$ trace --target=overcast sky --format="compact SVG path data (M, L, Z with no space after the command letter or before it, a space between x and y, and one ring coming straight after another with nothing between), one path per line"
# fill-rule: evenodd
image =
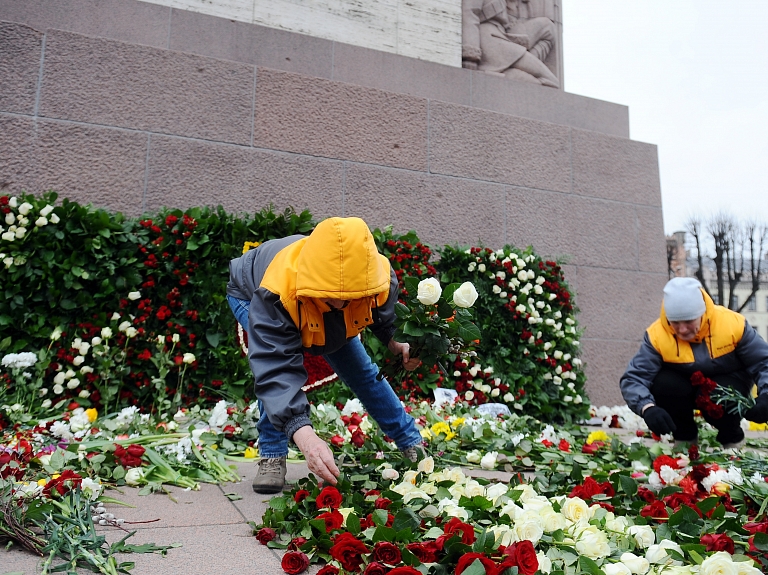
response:
M723 210L743 221L750 218L768 223L768 0L563 0L565 91L629 106L630 138L658 145L665 232L680 230L691 215L706 217Z

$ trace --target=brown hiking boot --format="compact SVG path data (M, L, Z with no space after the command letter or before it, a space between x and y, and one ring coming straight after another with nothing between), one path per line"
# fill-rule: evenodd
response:
M252 485L253 489L256 493L268 494L277 493L282 491L285 483L286 471L286 457L277 458L262 459L259 464L258 471Z

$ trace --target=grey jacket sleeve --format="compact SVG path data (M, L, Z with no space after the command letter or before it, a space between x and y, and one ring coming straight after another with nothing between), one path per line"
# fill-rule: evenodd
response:
M627 404L632 411L639 415L642 408L649 403L655 402L650 390L650 388L655 377L661 369L663 361L661 356L652 345L646 331L640 348L638 352L629 363L628 367L620 381L620 387L622 395Z
M395 272L390 265L390 288L388 298L384 305L374 310L374 323L369 327L375 336L384 344L388 344L395 331L394 322L395 315L394 308L398 300L399 292L399 286Z
M768 393L768 343L760 337L752 326L745 319L745 326L742 338L736 348L736 354L758 387L758 394Z
M311 425L309 416L310 410L308 402L301 387L306 384L307 375L303 362L303 351L299 331L279 302L279 296L259 287L254 293L249 307L249 361L255 380L255 391L258 398L262 401L269 420L277 430L285 433L290 440L300 427Z

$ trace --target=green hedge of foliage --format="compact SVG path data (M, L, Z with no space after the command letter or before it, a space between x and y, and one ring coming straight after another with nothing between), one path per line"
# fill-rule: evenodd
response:
M57 392L58 403L75 400L82 405L136 405L156 408L158 395L174 396L184 404L207 403L222 398L247 401L252 391L250 371L236 339L235 323L225 297L229 260L242 254L246 243L311 232L315 224L309 212L263 210L255 214L232 215L219 208L193 208L185 211L164 209L138 219L63 200L52 192L39 196L0 197L0 234L0 281L6 297L0 298L0 354L48 349L45 378L67 385L75 373L84 385ZM434 366L422 366L404 381L393 384L403 399L429 398L435 387L455 388L472 403L504 402L513 410L550 420L573 420L586 415L585 378L578 359L578 335L570 293L557 263L544 261L529 250L444 247L437 262L431 249L420 242L415 232L397 235L389 228L372 232L381 252L389 258L402 285L403 276L438 277L442 283L473 281L480 295L475 306L479 326L483 332L478 358L458 358L443 371ZM385 348L372 336L364 342L378 363L390 361ZM119 364L107 378L104 368L106 357ZM102 366L102 372L83 373L82 365ZM106 336L108 341L90 346L82 344ZM0 376L11 387L10 372ZM328 389L316 396L328 397Z

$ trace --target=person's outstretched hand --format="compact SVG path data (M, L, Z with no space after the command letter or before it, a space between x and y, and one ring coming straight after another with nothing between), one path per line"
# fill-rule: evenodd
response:
M755 423L768 423L768 394L763 393L757 397L755 405L744 413L744 418Z
M387 346L394 356L402 355L402 363L406 370L411 371L417 368L421 363L420 358L410 358L410 347L408 343L402 343L398 342L391 338Z
M676 426L672 418L667 411L660 407L656 406L652 406L645 410L642 416L651 431L659 435L663 435L676 431Z
M309 469L319 478L334 485L338 482L336 479L339 475L340 471L335 463L333 455L326 442L318 437L311 426L303 426L293 434L293 441L304 455Z

